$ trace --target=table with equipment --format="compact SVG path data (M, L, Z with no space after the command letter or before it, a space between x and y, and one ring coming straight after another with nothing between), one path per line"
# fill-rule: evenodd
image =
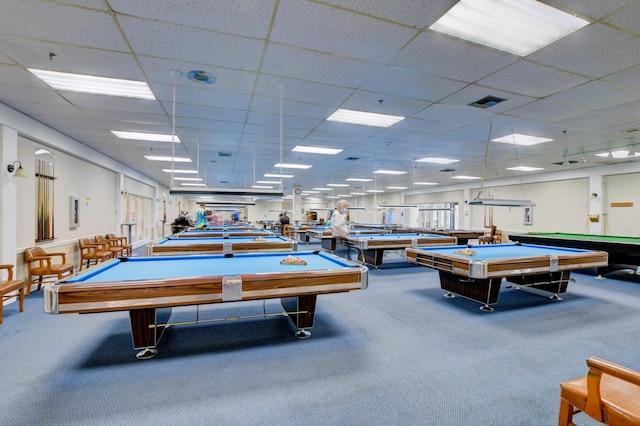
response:
M583 249L604 251L609 254L609 265L604 267L597 268L597 272L600 276L617 270L626 269L637 270L640 265L640 238L636 237L599 235L564 233L528 233L526 234L510 234L509 239L513 241L524 243Z
M165 255L204 254L219 254L238 253L261 252L272 252L297 251L297 242L288 238L270 235L272 236L244 237L232 237L204 238L200 237L190 238L166 238L147 246L146 251L146 256Z
M406 248L406 257L408 262L438 270L440 278L441 288L447 291L446 296L451 298L456 294L482 304L480 310L493 311L491 306L498 302L502 278L513 284L512 288L525 289L530 288L550 293L553 300L561 300L558 294L566 292L567 285L570 280L570 271L575 270L606 266L608 262L608 256L606 252L515 243L517 244L495 244L472 246L457 246L417 248Z
M139 350L137 358L150 358L158 352L156 348L165 329L174 325L169 322L172 307L201 305L230 302L279 298L284 311L263 316L279 315L288 317L296 328L296 337L303 338L310 335L307 329L313 327L317 295L365 289L368 284L368 268L324 252L303 252L259 253L228 255L176 256L120 258L105 262L45 288L44 293L44 310L49 314L93 313L128 310L134 349ZM201 323L197 319L189 324Z

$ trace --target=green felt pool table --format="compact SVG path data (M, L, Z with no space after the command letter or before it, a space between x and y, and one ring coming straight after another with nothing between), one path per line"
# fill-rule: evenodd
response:
M581 234L565 233L529 233L525 234L515 234L509 235L510 240L524 243L593 250L598 250L607 252L609 256L609 264L605 266L597 268L598 275L603 275L610 272L622 269L636 269L640 264L640 238L636 237Z
M365 289L368 284L368 268L324 252L259 253L242 254L120 258L105 262L44 289L44 311L53 314L129 311L133 347L139 351L138 358L149 358L157 353L156 347L165 329L175 324L169 323L172 307L190 306L252 300L279 299L284 310L281 314L290 318L296 328L296 337L303 338L310 335L307 329L313 327L317 295ZM305 264L280 264L290 256L302 259Z
M594 251L579 249L516 243L514 244L490 244L484 245L411 248L406 248L406 257L408 262L439 270L441 288L447 291L446 297L452 297L456 294L483 304L480 309L488 312L493 311L492 305L497 304L502 278L513 284L515 288L532 288L553 294L551 298L555 300L561 300L558 294L566 292L571 270L606 266L608 261L607 253L602 251Z

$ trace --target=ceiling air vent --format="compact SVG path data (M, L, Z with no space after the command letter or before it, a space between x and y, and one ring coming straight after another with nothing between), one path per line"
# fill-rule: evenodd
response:
M187 78L190 80L200 84L212 84L216 82L216 78L209 73L205 71L199 70L195 70L187 72Z
M221 157L231 157L232 155L232 153L230 152L224 152L220 151L219 153L218 151L218 156Z
M356 161L360 159L360 157L347 157L346 160L351 161Z
M441 172L455 172L455 169L446 168L448 169L443 169L439 171Z
M496 96L487 96L485 97L469 104L467 105L480 108L488 108L496 105L506 100L508 100L507 99L495 97Z
M565 160L567 161L562 161L551 163L555 165L561 165L559 166L566 165L570 165L579 163L579 161L577 160Z

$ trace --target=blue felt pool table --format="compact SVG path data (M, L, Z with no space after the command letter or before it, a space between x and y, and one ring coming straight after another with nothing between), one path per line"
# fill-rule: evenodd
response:
M147 256L162 255L207 254L247 253L250 252L272 252L297 251L297 242L285 237L269 235L270 236L245 237L229 237L207 238L202 237L188 238L166 238L145 247Z
M156 257L136 257L111 260L45 288L44 293L44 311L51 314L90 313L128 310L134 349L140 350L137 357L148 358L157 353L156 347L165 329L173 324L169 323L172 307L279 298L284 310L281 314L289 317L297 329L296 336L302 338L310 335L307 329L313 327L317 295L365 289L368 284L368 268L324 252L298 252ZM301 259L306 264L280 264L290 257Z
M447 291L446 297L452 297L456 294L481 303L481 309L485 311L493 311L492 305L497 304L502 278L513 284L514 288L533 288L551 293L554 300L561 300L558 294L566 292L571 270L585 269L606 266L608 262L607 252L516 243L517 244L492 244L469 247L464 245L443 247L406 248L406 258L408 262L439 270L441 288Z
M254 228L246 229L234 229L230 226L229 229L224 230L190 229L174 234L174 237L181 238L194 238L198 237L203 238L209 238L249 236L265 236L272 235L271 232Z

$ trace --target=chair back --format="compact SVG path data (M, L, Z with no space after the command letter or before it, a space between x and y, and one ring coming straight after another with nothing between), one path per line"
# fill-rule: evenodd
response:
M26 249L25 250L25 260L29 263L38 260L41 260L37 258L39 257L44 256L47 256L47 253L40 247L31 247Z
M92 247L92 243L89 238L82 238L78 240L79 247L81 251L82 251L88 248Z

